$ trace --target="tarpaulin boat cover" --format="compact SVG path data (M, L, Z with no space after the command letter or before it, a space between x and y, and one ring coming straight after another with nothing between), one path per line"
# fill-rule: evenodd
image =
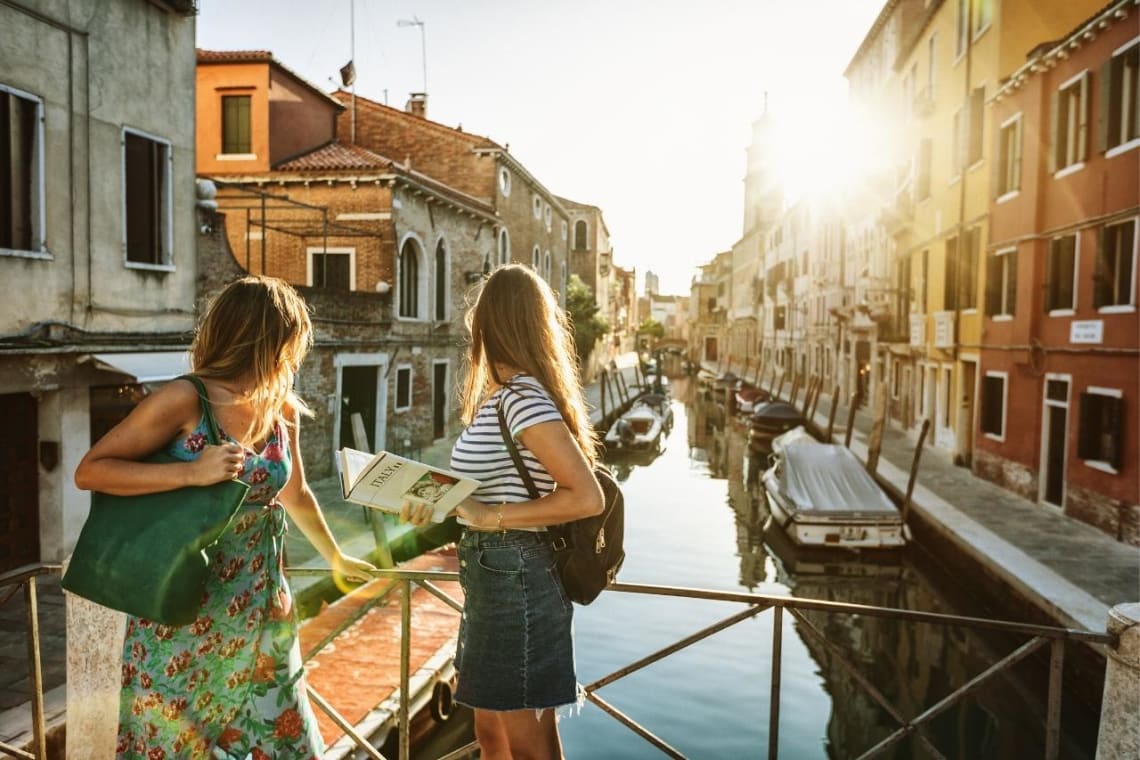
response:
M761 404L756 407L752 414L753 420L768 419L794 420L803 418L801 413L793 406L783 401L769 401Z
M898 517L898 510L850 450L840 445L816 443L801 437L797 442L788 442L783 448L780 469L780 486L783 494L795 509L802 513L808 512L868 516Z

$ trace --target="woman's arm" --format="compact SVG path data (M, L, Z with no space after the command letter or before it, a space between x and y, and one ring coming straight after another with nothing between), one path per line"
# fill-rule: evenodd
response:
M166 445L180 435L186 435L198 424L201 414L198 391L189 381L175 381L168 384L142 400L128 416L92 446L75 471L75 484L81 489L120 495L133 495L166 491L186 486L208 485L232 478L240 471L245 456L239 446L232 443L205 447L197 459L185 462L154 464L140 461Z
M601 513L604 508L603 494L585 458L564 422L550 421L534 425L521 431L518 437L545 468L557 485L554 491L535 500L508 503L504 505L481 503L467 498L457 508L458 514L478 528L485 530L528 528L559 524Z
M300 415L294 410L289 409L290 447L292 458L292 470L289 480L278 496L294 522L334 571L354 581L366 581L371 578L370 571L377 569L368 562L345 555L339 547L327 524L315 495L308 483L304 471L299 440L300 424Z

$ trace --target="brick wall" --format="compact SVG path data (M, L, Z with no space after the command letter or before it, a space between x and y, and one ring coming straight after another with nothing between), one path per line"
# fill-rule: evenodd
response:
M973 467L975 475L1001 486L1026 499L1037 501L1039 484L1036 470L1031 469L1018 462L1007 459L980 448L974 450Z
M1066 515L1087 523L1128 544L1140 546L1140 505L1127 503L1107 497L1093 490L1070 484L1067 488L1064 511Z

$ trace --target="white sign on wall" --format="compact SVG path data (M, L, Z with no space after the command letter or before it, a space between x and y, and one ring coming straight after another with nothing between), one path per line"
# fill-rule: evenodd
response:
M1093 344L1099 344L1103 342L1103 329L1104 325L1103 320L1085 320L1081 321L1072 321L1070 331L1070 343Z

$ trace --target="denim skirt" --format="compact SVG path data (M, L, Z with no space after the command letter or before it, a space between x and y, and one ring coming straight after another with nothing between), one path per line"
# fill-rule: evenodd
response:
M458 679L455 701L473 708L498 711L552 708L577 702L577 692L572 635L572 607L555 572L553 553L545 533L525 531L482 532L465 530L458 545L459 575L465 598L455 661Z

